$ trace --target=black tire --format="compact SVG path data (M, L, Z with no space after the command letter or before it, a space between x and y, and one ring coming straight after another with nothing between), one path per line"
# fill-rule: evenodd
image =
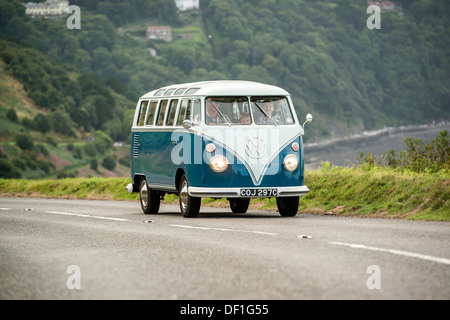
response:
M229 199L230 205L230 207L233 213L246 213L248 209L250 201L250 198L231 198Z
M180 209L183 217L188 218L194 218L198 216L200 210L201 202L201 198L197 197L193 197L189 195L188 191L189 185L187 179L185 175L183 175L180 181L179 188L179 197Z
M146 214L157 214L159 210L160 204L160 198L159 196L155 190L149 189L145 178L142 178L139 188L140 196L140 201L141 207L145 215Z
M276 200L277 205L278 209L280 215L284 217L291 217L296 215L298 210L299 200L299 196L296 196L292 197L277 197Z

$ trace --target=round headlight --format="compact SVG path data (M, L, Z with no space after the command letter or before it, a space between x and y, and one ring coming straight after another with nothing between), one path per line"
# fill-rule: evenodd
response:
M298 164L298 159L295 155L291 154L286 156L283 162L283 164L286 170L291 172L297 169L299 162Z
M227 160L224 156L220 155L216 155L210 159L210 168L215 172L219 173L223 172L227 169L228 165L228 161Z

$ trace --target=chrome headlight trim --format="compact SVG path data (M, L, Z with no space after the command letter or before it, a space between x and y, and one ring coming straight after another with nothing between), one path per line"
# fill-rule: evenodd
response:
M209 162L210 167L213 171L217 173L221 173L225 171L228 167L228 160L222 155L217 155L213 157L212 157Z
M284 167L287 171L291 172L296 170L299 164L298 158L294 155L292 154L288 154L284 159L283 163Z

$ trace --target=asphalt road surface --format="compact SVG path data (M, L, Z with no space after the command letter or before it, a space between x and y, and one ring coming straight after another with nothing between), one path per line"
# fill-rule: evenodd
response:
M289 218L280 217L276 212L251 211L245 214L234 214L229 210L203 207L197 219L187 219L182 217L177 206L163 204L159 215L144 215L137 201L95 201L16 198L0 198L0 299L185 299L189 300L244 299L260 300L343 299L450 299L450 223L425 222L329 216L299 215Z

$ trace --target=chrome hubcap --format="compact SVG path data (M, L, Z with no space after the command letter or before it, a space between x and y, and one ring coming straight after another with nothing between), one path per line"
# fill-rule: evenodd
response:
M180 190L180 199L183 212L186 209L188 201L188 189L187 182L185 181L183 181Z
M143 206L146 207L148 203L148 193L147 184L144 182L143 181L141 188L140 194L141 200Z

